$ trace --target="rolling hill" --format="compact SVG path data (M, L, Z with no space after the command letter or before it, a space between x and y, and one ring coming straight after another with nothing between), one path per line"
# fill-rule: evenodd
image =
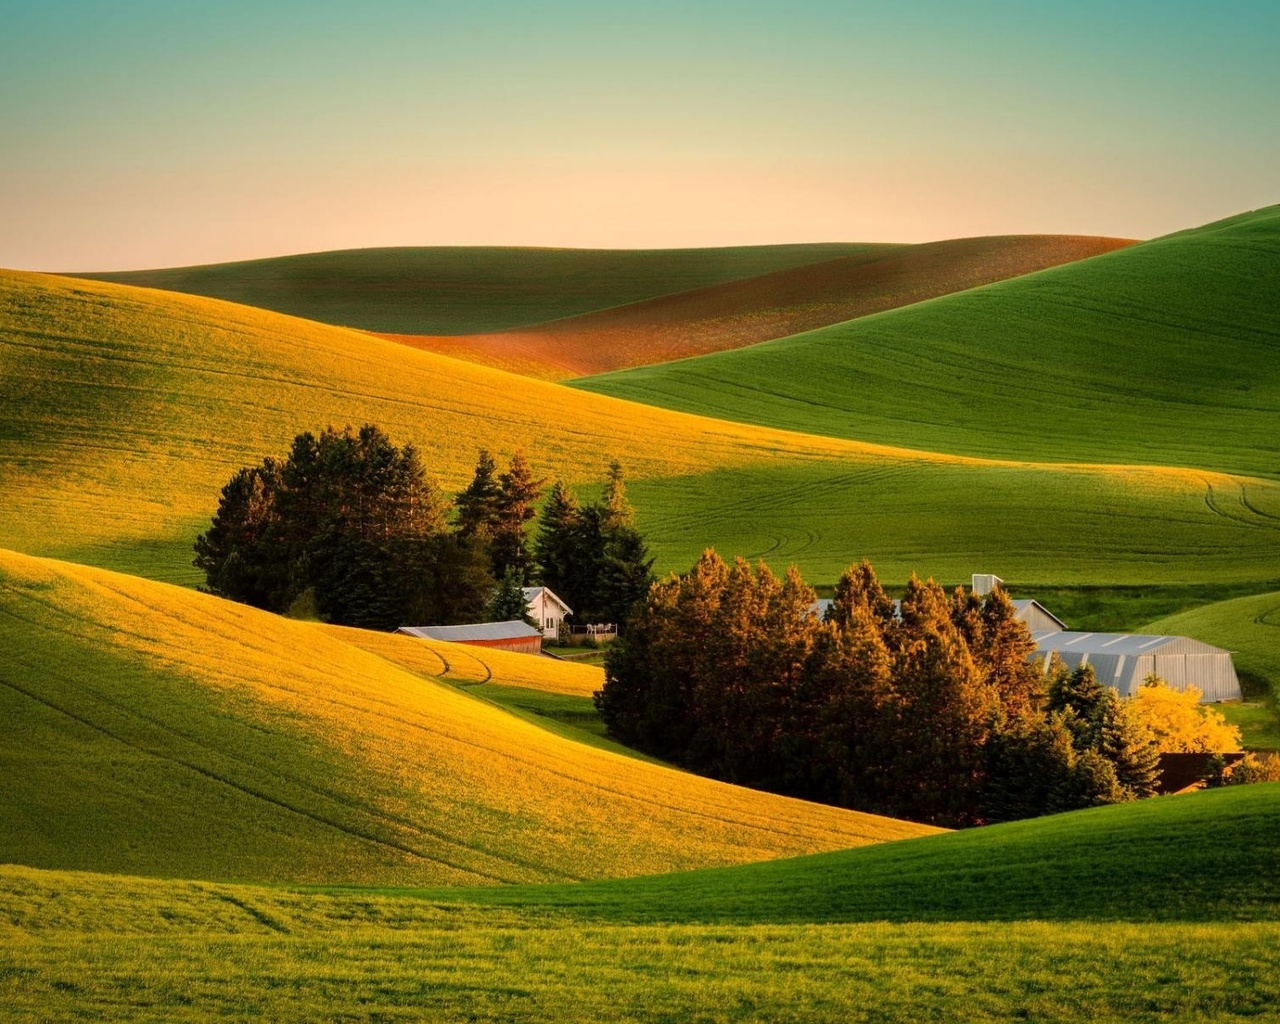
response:
M1280 257L1280 207L1272 207L1090 259L762 345L573 382L584 390L742 422L959 454L1048 461L1126 462L1191 466L1276 478L1280 473Z
M415 442L429 471L450 490L466 482L480 445L504 455L523 448L537 471L579 485L600 479L610 458L622 460L660 571L688 567L705 546L797 565L815 582L832 582L848 563L869 556L888 580L904 580L912 569L958 583L980 566L996 567L1010 581L1121 583L1215 579L1264 582L1280 579L1280 485L1206 471L982 461L724 422L629 403L410 349L354 332L218 301L41 275L5 271L0 278L0 534L11 549L193 583L190 544L215 510L218 490L236 468L282 453L299 430L375 421L398 442Z
M846 256L891 250L891 245L833 243L735 247L716 249L616 250L480 247L439 247L346 250L192 267L105 273L79 273L73 276L223 299L327 323L383 332L450 335L502 330Z
M236 880L382 884L486 884L648 873L835 848L933 831L924 827L732 787L560 738L441 682L458 655L456 645L433 649L435 661L410 672L343 640L326 627L292 621L179 588L99 570L3 552L0 562L0 773L7 780L0 808L0 862L134 874ZM486 677L500 680L514 659L478 655ZM527 686L519 667L510 681Z
M383 335L419 348L548 379L561 379L668 361L774 339L1112 251L1132 243L1114 239L1061 236L1014 236L955 240L919 245L877 248L854 255L642 301L504 333L463 336Z

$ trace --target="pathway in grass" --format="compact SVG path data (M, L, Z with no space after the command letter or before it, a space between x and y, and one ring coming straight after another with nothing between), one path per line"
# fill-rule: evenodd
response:
M1280 478L1280 280L1280 207L1273 207L1092 259L763 345L574 382L585 390L738 421L948 452L1038 460L1178 464Z

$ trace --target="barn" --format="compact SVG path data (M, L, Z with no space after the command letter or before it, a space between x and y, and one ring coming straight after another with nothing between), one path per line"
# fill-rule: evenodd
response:
M544 586L523 588L523 596L531 618L541 627L543 638L554 642L557 638L560 626L565 617L572 614L572 609L550 589Z
M1188 637L1055 631L1033 631L1033 637L1047 670L1052 654L1057 653L1067 667L1074 668L1086 663L1093 666L1098 679L1103 685L1113 687L1123 696L1131 696L1150 673L1158 676L1176 690L1194 687L1202 692L1204 703L1241 699L1240 685L1230 652Z
M541 651L542 632L521 620L446 626L402 626L396 632L420 638L512 651L520 653L539 655Z

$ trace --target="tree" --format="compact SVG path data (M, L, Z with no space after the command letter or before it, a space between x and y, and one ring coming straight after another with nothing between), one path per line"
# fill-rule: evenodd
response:
M1121 700L1114 689L1108 689L1099 713L1098 752L1113 765L1118 784L1128 799L1143 799L1156 795L1159 787L1159 751L1155 737L1134 701Z
M537 514L536 506L544 480L535 480L522 453L518 452L511 459L508 470L499 476L499 492L496 518L492 530L491 546L492 566L495 577L502 578L510 571L514 571L522 585L532 581L534 559L529 550L527 525Z
M1197 752L1232 752L1242 749L1242 739L1239 730L1228 722L1217 710L1200 703L1202 692L1192 686L1177 692L1155 676L1149 676L1134 695L1138 715L1153 733L1158 751L1162 753Z
M398 448L378 427L366 424L357 431L329 428L317 435L307 432L297 435L284 462L268 458L259 466L239 470L225 486L211 528L197 538L195 565L204 571L210 592L282 613L301 595L311 591L322 616L332 622L386 629L404 622L404 609L420 601L424 569L442 549L439 539L447 532L445 501L426 475L416 450L409 444Z
M532 626L537 626L530 614L523 590L523 579L516 569L508 568L498 586L488 607L488 620L498 622L518 620L523 621Z
M541 583L550 588L567 601L571 607L579 607L575 602L578 597L573 584L577 574L577 547L581 524L581 512L576 494L557 479L553 484L540 516L534 550L537 577Z
M497 467L495 460L489 451L481 449L472 479L465 489L457 494L455 499L456 527L459 533L466 537L478 536L488 540L499 522L503 499L501 487L496 475Z

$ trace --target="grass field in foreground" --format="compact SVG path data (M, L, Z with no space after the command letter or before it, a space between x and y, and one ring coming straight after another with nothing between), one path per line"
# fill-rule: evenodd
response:
M344 250L193 267L83 274L77 276L228 300L318 321L373 331L445 335L503 330L845 256L894 249L892 245L833 243L669 250L601 250L495 247L433 247Z
M775 342L574 382L590 391L743 422L947 452L1030 460L1159 463L1280 477L1280 218L1278 206L1086 260Z
M266 1017L288 1020L444 1019L546 1021L942 1020L993 1021L1274 1020L1280 989L1273 952L1280 937L1280 785L1171 798L769 864L606 883L427 892L303 891L0 868L0 945L8 959L0 978L3 1019L26 1021L77 1014L110 1020Z
M1028 1020L1044 1023L1275 1021L1280 986L1273 959L1280 928L1276 925L1015 924L719 926L629 926L512 918L472 909L453 909L409 928L341 921L320 930L283 933L263 924L246 935L203 925L143 937L77 931L9 940L0 977L0 1020L24 1024L57 1020L204 1022L211 1019L294 1021L454 1021L565 1024L622 1021L658 1024L762 1021L916 1023L922 1020L980 1022ZM257 893L228 892L225 898L254 907Z
M1280 578L1280 484L1188 471L992 464L727 423L639 406L420 352L343 330L211 300L8 272L0 275L0 532L12 549L192 583L191 542L215 510L218 490L236 468L283 452L299 430L376 420L395 440L417 443L430 472L451 490L466 482L481 444L503 455L523 448L539 473L563 475L571 484L600 479L609 458L620 458L660 571L688 568L706 544L727 553L767 557L779 569L794 560L814 583L832 582L849 563L868 556L890 581L915 570L955 581L983 567L1024 582L1103 584L1210 580L1265 583Z
M582 376L740 347L809 330L1115 250L1131 243L1115 239L1068 236L1001 236L872 249L836 259L650 299L525 328L496 333L463 336L385 335L415 347L548 379Z
M474 884L613 876L730 863L920 834L924 827L731 787L564 739L429 677L424 664L412 673L336 637L330 631L167 585L73 565L0 552L0 852L0 862L138 874L263 881L337 881L353 884ZM514 655L488 662L495 681ZM527 689L528 674L512 679Z

